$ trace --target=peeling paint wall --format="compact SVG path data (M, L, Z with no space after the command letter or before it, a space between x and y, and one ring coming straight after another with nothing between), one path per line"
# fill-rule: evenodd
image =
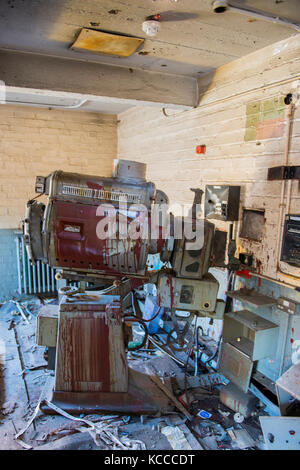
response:
M270 138L282 137L284 134L284 130L285 112L286 106L284 102L284 96L276 97L271 99L248 103L246 107L246 127L244 141L263 140Z
M286 41L257 52L225 66L210 76L211 85L206 77L200 82L200 105L196 109L178 113L147 108L135 108L119 115L118 138L118 153L120 158L142 161L148 164L147 177L168 194L172 203L191 204L194 199L190 187L199 187L204 190L206 185L217 184L241 185L240 221L243 209L264 209L264 221L262 240L258 242L244 238L238 240L238 250L254 255L254 265L261 274L294 285L300 284L300 269L283 263L281 267L288 275L277 272L277 254L276 250L281 190L281 181L267 181L268 168L284 165L284 153L286 145L287 109L284 100L286 94L300 92L300 34ZM298 99L292 121L288 165L300 165L300 108ZM298 181L294 180L291 184L290 214L300 214L300 191ZM206 145L206 153L197 155L196 145ZM228 230L228 223L216 221L217 227ZM240 222L235 228L235 233L239 235L241 228ZM283 232L283 226L280 230L280 237Z
M117 153L117 116L61 110L53 110L31 107L0 105L0 229L7 228L16 228L21 226L21 222L24 217L26 203L30 198L35 197L35 176L46 176L55 170L59 170L107 176L112 176L112 163Z
M243 208L260 209L265 210L265 220L262 243L243 239L239 250L252 254L260 264L260 273L276 279L276 241L279 213L281 181L267 181L268 168L282 165L285 142L284 136L249 141L245 141L246 124L247 120L246 110L248 104L259 98L264 99L267 94L279 98L290 91L290 84L274 89L262 90L242 99L232 99L230 103L213 105L204 110L199 109L165 117L162 112L152 109L135 108L119 116L119 158L142 161L147 163L147 178L156 183L157 187L167 193L172 203L192 204L194 194L190 191L190 187L199 187L204 190L206 185L217 184L241 185L240 218ZM300 121L300 109L296 108L294 117L289 158L289 165L299 165ZM290 213L300 213L300 195L298 181L292 181L292 192ZM195 149L198 144L206 144L206 154L197 155ZM218 228L228 229L228 223L216 221ZM287 266L292 274L300 271ZM236 228L236 232L240 233L240 223Z
M117 139L116 116L80 112L42 109L33 107L27 107L4 105L0 105L0 299L5 300L18 295L17 259L14 229L20 228L25 214L25 207L28 200L36 196L35 191L35 179L37 175L46 176L54 170L61 170L89 174L111 176L113 161L117 153Z
M169 195L171 203L192 204L194 194L189 189L199 187L204 190L206 185L217 184L241 185L240 220L243 208L264 209L264 222L261 242L238 238L238 250L254 254L254 265L262 274L300 287L300 280L277 273L276 246L279 217L281 181L267 181L268 168L282 165L284 160L287 106L283 105L284 97L289 93L300 92L300 36L295 36L289 41L283 42L228 65L204 78L200 85L200 106L194 110L178 113L147 108L135 108L119 115L118 138L118 157L147 163L147 178ZM298 358L300 337L299 323L300 310L292 318L274 307L257 309L256 313L279 325L280 331L275 355L257 362L257 370L273 381ZM276 298L284 296L300 302L300 292L262 279L243 280L239 277L236 282L236 289L244 285ZM300 165L300 106L297 102L292 120L289 165ZM298 180L291 183L290 213L300 213L300 192ZM209 334L217 338L220 333L221 322L217 321L210 328ZM286 265L289 275L300 276L300 269ZM196 145L206 145L206 154L196 154ZM228 230L229 223L214 221L218 228ZM220 273L222 297L226 280ZM234 309L250 308L235 301ZM239 234L242 226L239 222L235 227L235 234ZM206 332L209 322L201 320ZM283 359L283 370L280 371L281 355ZM287 337L285 333L288 321Z

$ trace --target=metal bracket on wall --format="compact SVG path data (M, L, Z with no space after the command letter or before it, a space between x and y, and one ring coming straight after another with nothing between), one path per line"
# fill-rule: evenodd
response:
M289 180L293 179L298 180L300 179L300 166L281 166L277 167L273 167L268 169L268 175L267 179L272 181L273 180Z

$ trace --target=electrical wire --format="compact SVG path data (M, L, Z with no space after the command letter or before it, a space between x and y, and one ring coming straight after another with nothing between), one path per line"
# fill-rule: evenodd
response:
M199 326L201 329L200 325L197 327L196 328L196 346L195 357L195 361L194 376L197 376L198 374L198 355L199 351L198 336L198 332ZM198 317L196 319L195 326L197 325ZM203 332L203 329L202 330Z
M221 345L222 336L221 334L218 342L217 347L215 351L212 356L209 357L204 363L204 365L209 364L217 355L219 351L220 343Z
M99 294L104 294L108 292L110 292L110 291L115 289L115 287L113 284L108 287L100 291L99 290Z
M28 204L34 201L45 194L41 193L39 194L31 199L29 202L28 200Z
M142 318L142 313L139 307L138 303L135 303L136 298L134 296L133 292L131 292L132 296L132 304L135 315L136 315L136 310L134 309L138 308L141 315ZM158 310L154 316L150 319L144 319L143 317L143 322L150 322L154 320L159 314L161 310L161 308L158 308Z
M219 351L220 346L222 338L222 333L218 341L217 347L215 351L203 364L206 366L216 357ZM227 290L230 291L234 283L235 276L233 271L230 271L229 274L228 282L227 286ZM228 297L227 297L225 309L225 313L229 311L232 305L232 299ZM201 358L203 354L203 350L202 352L199 359L201 362ZM198 327L197 329L197 339L198 337Z
M199 339L199 330L203 331L202 332L202 336L204 336L204 331L202 326L200 325L197 326L196 340L196 344L198 345Z
M187 355L187 358L184 369L184 386L187 406L188 411L190 407L190 402L189 397L187 391L187 368L190 356L194 353L193 352L194 347L192 346ZM195 337L195 336L197 329L197 321L195 321L194 332L193 336Z
M233 289L235 276L235 272L231 270L230 269L229 274L227 286L227 291L231 291ZM227 296L225 305L225 309L224 312L226 313L230 311L232 307L232 298L231 298L228 296Z
M169 117L176 116L185 112L189 111L195 107L188 109L180 110L176 113L172 114L168 114L165 107L163 107L162 110L162 112L165 117Z
M125 321L134 322L138 322L143 327L144 331L144 336L143 340L141 344L135 347L129 349L129 351L133 351L141 349L145 347L148 337L148 331L147 327L142 320L136 317L128 317L124 316L123 318Z
M186 364L184 362L177 358L167 351L160 345L159 345L153 337L152 335L148 335L148 338L151 343L155 346L162 352L169 356L172 359L180 365L183 366Z

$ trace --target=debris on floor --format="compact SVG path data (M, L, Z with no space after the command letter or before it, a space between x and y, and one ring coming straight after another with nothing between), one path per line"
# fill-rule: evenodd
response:
M171 445L173 450L191 450L193 449L186 438L184 432L178 427L180 426L167 426L163 427L161 432L166 436Z
M37 346L35 342L35 317L42 306L40 299L26 305L20 302L24 316L13 302L1 306L0 330L3 343L0 349L0 387L1 391L0 449L69 449L128 450L159 449L163 450L242 449L264 449L264 441L257 416L265 414L261 412L256 416L250 415L237 419L236 411L220 401L220 393L229 381L218 372L199 371L198 375L194 377L191 367L188 372L177 362L160 350L150 345L143 351L137 351L135 355L128 353L129 366L137 371L147 372L157 387L170 401L173 410L159 416L127 416L96 414L73 416L52 404L49 399L54 380L54 372L48 369L44 354L44 347ZM39 408L43 401L58 414L46 416Z

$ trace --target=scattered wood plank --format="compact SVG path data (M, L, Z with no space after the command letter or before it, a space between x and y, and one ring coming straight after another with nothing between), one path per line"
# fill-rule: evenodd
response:
M196 437L194 436L187 426L183 423L178 425L179 429L184 433L185 437L193 450L204 450L203 448Z
M153 375L149 374L150 378L168 397L183 414L190 420L193 418L192 416L167 387L162 382L157 375Z
M186 438L184 432L177 426L166 426L161 429L161 433L165 435L171 446L173 450L192 450L192 448L190 444Z

